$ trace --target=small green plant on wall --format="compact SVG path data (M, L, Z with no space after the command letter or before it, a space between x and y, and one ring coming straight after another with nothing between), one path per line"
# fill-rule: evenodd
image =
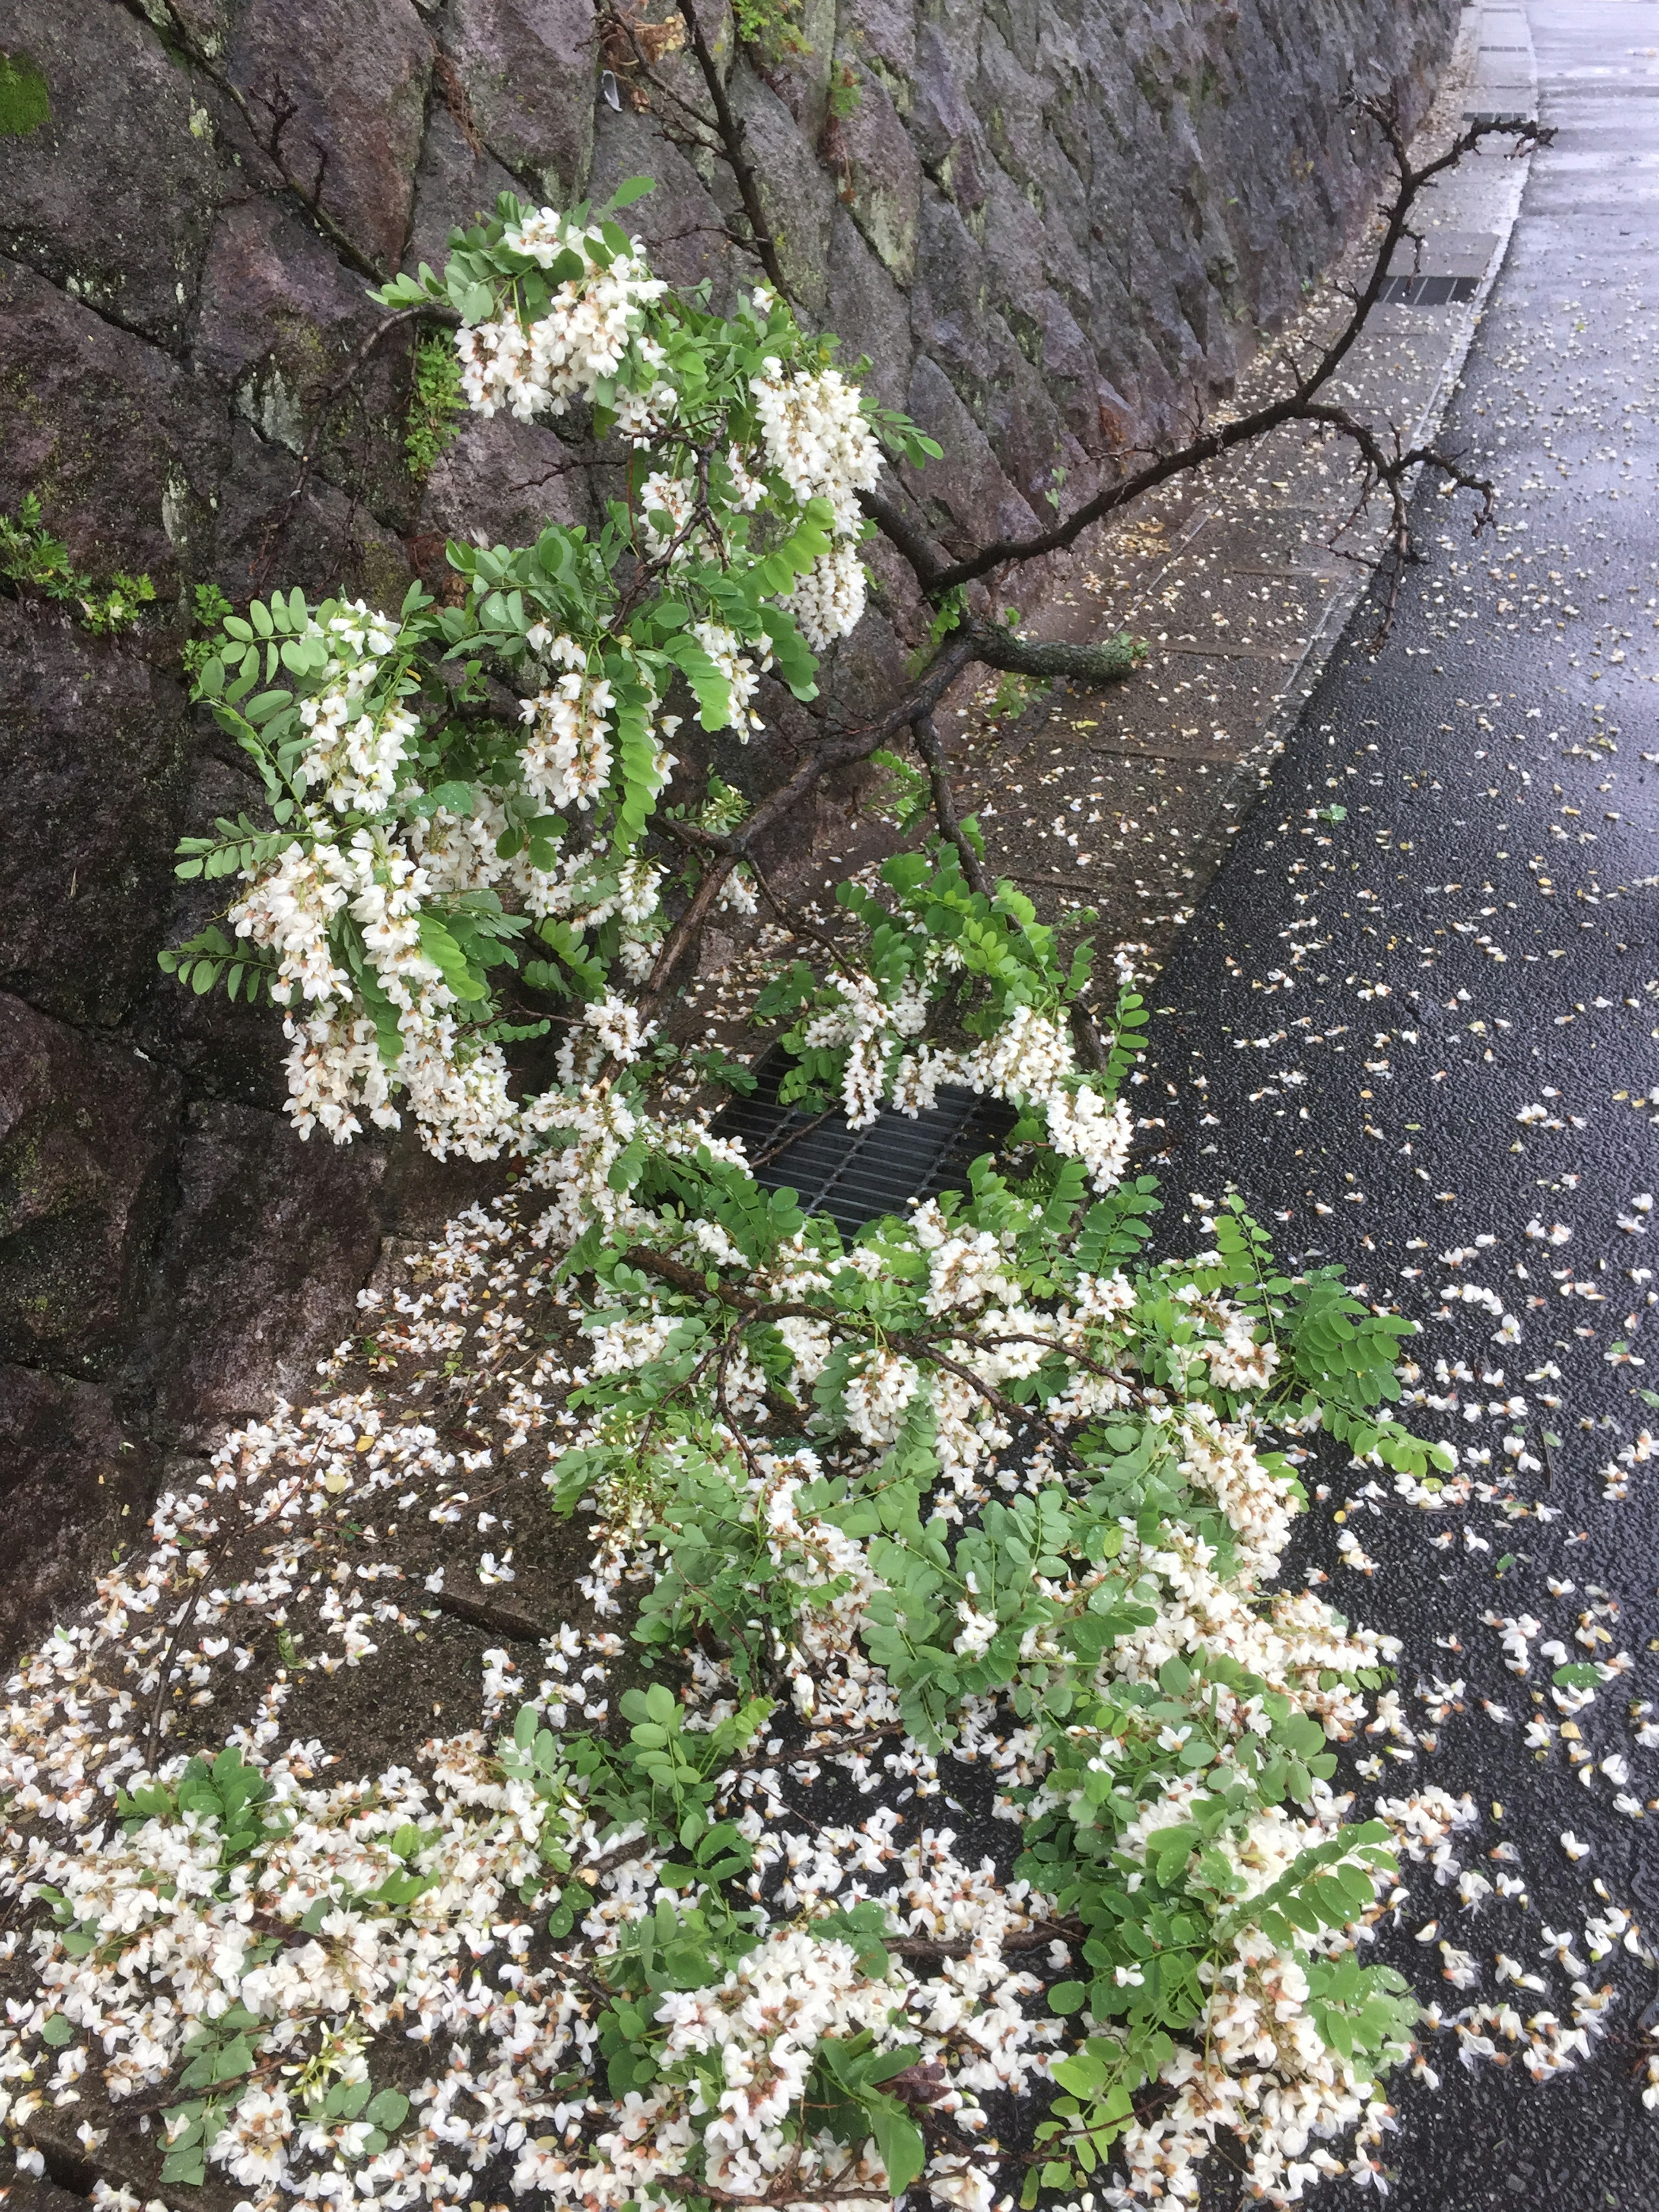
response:
M155 585L148 574L116 571L103 584L73 564L67 544L45 530L39 497L30 493L21 500L16 516L0 515L0 575L17 591L72 606L82 626L99 636L131 629L155 599Z
M738 35L743 42L775 56L789 53L804 53L809 50L799 27L800 0L734 0L733 13Z
M52 116L48 82L37 64L26 53L0 53L0 137L27 136L48 125Z
M439 459L456 441L467 407L460 389L460 370L453 341L447 336L433 336L422 340L414 349L411 394L407 412L404 447L407 466L416 481L424 482Z

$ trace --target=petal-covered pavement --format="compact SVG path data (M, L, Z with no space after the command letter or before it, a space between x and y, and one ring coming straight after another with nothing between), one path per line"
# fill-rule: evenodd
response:
M1305 1472L1328 1489L1299 1568L1401 1644L1395 1724L1356 1746L1348 1776L1361 1801L1438 1788L1469 1802L1452 1857L1410 1866L1386 1948L1445 2017L1425 2047L1441 2087L1405 2085L1388 2178L1401 2212L1474 2212L1511 2204L1637 2208L1655 2202L1659 2110L1644 2108L1659 1970L1659 1474L1658 1414L1659 1209L1659 426L1655 420L1659 217L1659 5L1533 0L1540 117L1559 134L1534 161L1518 223L1444 434L1497 478L1500 527L1478 540L1431 490L1418 505L1431 560L1407 578L1394 634L1374 659L1363 607L1230 857L1162 977L1142 1114L1167 1123L1170 1238L1185 1240L1231 1181L1303 1264L1333 1262L1423 1323L1406 1416L1461 1448L1459 1473L1441 1492L1413 1494L1323 1449Z

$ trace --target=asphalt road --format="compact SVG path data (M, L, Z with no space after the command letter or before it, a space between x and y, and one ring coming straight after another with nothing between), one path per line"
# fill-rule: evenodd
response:
M1659 2207L1659 2111L1646 2111L1644 2011L1658 1992L1659 1784L1659 1449L1646 1461L1644 1385L1659 1390L1659 466L1655 318L1659 307L1659 6L1651 0L1532 0L1542 120L1559 134L1534 160L1515 237L1444 433L1497 478L1502 527L1471 543L1466 506L1423 492L1417 519L1432 559L1407 578L1391 638L1373 659L1376 605L1363 609L1154 995L1160 1008L1140 1110L1168 1124L1169 1236L1197 1237L1204 1203L1234 1181L1294 1256L1346 1261L1352 1277L1424 1322L1415 1424L1457 1443L1464 1458L1450 1504L1414 1504L1327 1454L1306 1472L1328 1486L1291 1573L1325 1576L1334 1602L1401 1638L1400 1706L1414 1737L1357 1745L1347 1765L1359 1803L1434 1786L1472 1801L1453 1875L1413 1865L1397 1924L1377 1947L1464 2026L1427 2039L1441 2086L1403 2083L1388 2172L1396 2212ZM1542 2082L1525 2065L1563 2027L1610 1984L1587 2058ZM1555 1695L1552 1639L1575 1659L1628 1659L1576 1716ZM1534 1625L1523 1677L1487 1616ZM1510 2003L1516 2035L1468 2008ZM1462 1871L1494 1886L1467 1903ZM1610 1905L1650 1928L1631 1940Z

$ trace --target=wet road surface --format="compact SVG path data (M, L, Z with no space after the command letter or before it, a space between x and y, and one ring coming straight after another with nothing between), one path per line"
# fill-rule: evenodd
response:
M1304 1472L1328 1489L1297 1565L1346 1611L1400 1638L1400 1733L1363 1741L1346 1761L1358 1812L1433 1787L1471 1801L1452 1866L1407 1865L1401 1910L1379 1943L1451 2023L1424 2044L1441 2086L1402 2081L1387 2173L1397 2212L1659 2207L1659 2110L1644 2109L1650 2051L1639 2021L1659 1983L1659 1419L1639 1394L1659 1378L1659 6L1651 0L1533 0L1541 117L1559 136L1534 158L1516 232L1444 433L1498 479L1502 529L1471 542L1466 507L1424 492L1417 516L1431 561L1408 577L1391 640L1374 659L1364 607L1153 995L1160 1008L1139 1110L1168 1124L1167 1235L1198 1241L1205 1203L1235 1182L1292 1257L1333 1261L1423 1324L1406 1419L1460 1447L1458 1476L1415 1501L1324 1449ZM1562 1660L1614 1669L1583 1689L1553 1680Z

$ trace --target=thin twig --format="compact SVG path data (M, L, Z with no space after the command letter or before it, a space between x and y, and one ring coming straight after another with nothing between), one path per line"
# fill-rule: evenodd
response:
M781 1156L841 1110L837 1106L832 1105L810 1119L799 1129L787 1133L750 1162L751 1170L768 1164Z
M189 64L231 102L252 133L258 149L271 164L287 189L323 233L343 261L361 275L376 283L384 282L386 273L374 258L362 252L320 203L320 188L325 167L325 153L313 185L308 187L290 170L282 149L282 134L295 111L291 105L281 109L275 100L266 103L269 119L263 135L249 96L211 60L171 0L161 0L170 27L167 34ZM153 32L157 28L142 0L118 0L129 13Z
M673 925L655 962L636 1007L643 1020L652 1012L708 918L727 879L737 865L737 857L721 854L707 869L687 908Z
M731 106L726 84L708 45L693 0L678 0L679 10L686 24L692 47L713 106L722 152L737 186L751 234L750 245L769 282L782 297L788 298L788 288L780 266L762 202L757 173L744 150L745 127Z
M929 712L979 650L978 633L969 629L955 635L910 694L875 724L820 744L811 752L787 781L762 802L738 830L725 837L704 832L718 857L704 876L686 909L672 928L635 1007L642 1018L648 1018L704 924L729 874L776 823L787 818L832 769L865 759L908 726L918 713Z
M999 1948L1004 1952L1020 1952L1039 1948L1056 1941L1074 1943L1082 1940L1089 1931L1081 1921L1041 1922L1030 1929L1001 1939ZM884 1948L893 1955L909 1958L961 1959L970 1954L973 1946L969 1939L937 1939L913 1936L883 1939Z
M456 320L453 312L437 302L422 302L384 316L355 349L324 395L307 437L295 482L272 514L263 535L255 574L256 584L262 589L274 562L276 551L311 480L333 411L351 388L372 352L394 328L415 319Z
M160 1665L158 1679L145 1736L144 1763L146 1771L152 1768L161 1735L161 1726L169 1681L186 1632L193 1621L199 1596L234 1540L235 1528L228 1526L219 1535L191 1589L176 1623Z
M520 1613L442 1589L422 1592L425 1606L477 1627L516 1641L541 1644L550 1632Z
M836 943L779 895L750 853L743 861L753 875L757 886L784 925L796 933L819 944L836 966L850 975L854 972ZM717 836L682 820L664 817L658 825L671 836L704 852L722 850L725 841Z
M757 1298L722 1282L712 1286L696 1269L644 1247L632 1247L624 1256L626 1263L657 1276L690 1296L712 1298L756 1318L809 1318L820 1321L846 1334L881 1337L897 1350L915 1352L964 1382L1017 1428L1030 1425L1042 1431L1053 1446L1073 1468L1082 1464L1061 1431L1034 1408L1022 1406L978 1376L970 1368L940 1351L927 1334L884 1330L878 1323L834 1307L799 1302L779 1303Z

